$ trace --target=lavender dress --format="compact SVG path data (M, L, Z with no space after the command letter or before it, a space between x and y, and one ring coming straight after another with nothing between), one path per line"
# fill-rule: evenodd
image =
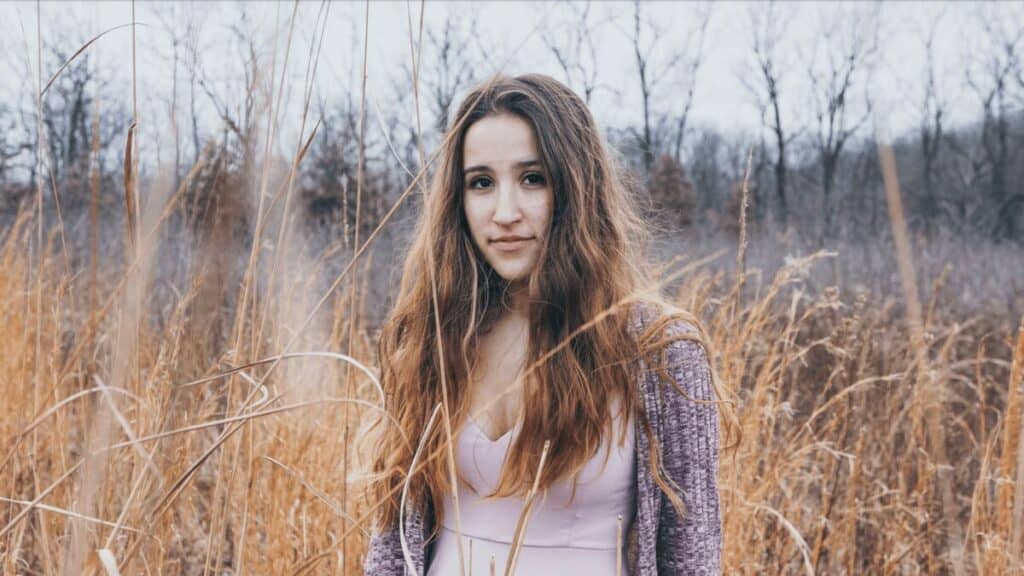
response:
M534 576L577 574L592 576L629 575L624 546L620 570L616 573L618 515L622 516L622 533L624 539L635 511L635 433L631 414L623 444L619 446L622 414L617 403L613 403L614 424L602 447L581 470L574 500L569 504L572 480L562 480L538 496L528 522L516 566L516 573ZM455 457L460 473L476 491L460 481L459 490L464 557L467 576L491 576L490 563L493 555L496 574L503 574L517 522L523 506L524 498L503 498L487 501L483 500L497 485L503 460L520 424L495 441L491 441L471 417L457 436ZM445 502L444 518L426 576L456 576L460 575L454 501L449 497Z

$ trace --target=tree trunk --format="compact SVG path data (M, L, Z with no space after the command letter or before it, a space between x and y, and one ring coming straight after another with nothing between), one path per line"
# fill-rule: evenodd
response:
M832 196L834 187L835 171L837 159L827 155L823 162L823 209L824 227L822 237L822 244L826 240L834 238L833 230L832 209Z

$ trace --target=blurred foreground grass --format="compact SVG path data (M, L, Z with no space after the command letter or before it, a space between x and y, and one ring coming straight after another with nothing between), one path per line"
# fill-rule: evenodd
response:
M346 353L371 366L374 360L373 331L362 324L366 287L355 281L326 300L319 314L309 314L325 288L315 277L317 266L298 251L281 256L271 281L226 282L217 274L217 244L195 251L185 282L159 298L148 277L157 263L143 238L138 264L68 271L53 233L38 274L29 239L39 232L25 214L3 233L0 263L0 564L5 574L101 573L104 555L126 574L359 573L369 523L361 491L366 427L380 398L369 379L340 359L307 354L231 370L285 351ZM815 255L792 260L737 296L735 277L698 268L673 290L680 305L698 312L709 329L718 373L736 396L744 442L722 460L721 475L726 573L953 574L958 561L966 573L1009 574L1020 572L1024 469L1020 441L1024 333L1007 328L1007 318L994 315L959 316L953 288L923 303L923 355L917 356L901 297L865 292L843 294L835 287L812 291L804 282L808 270L844 255ZM929 417L941 424L943 446L937 446Z

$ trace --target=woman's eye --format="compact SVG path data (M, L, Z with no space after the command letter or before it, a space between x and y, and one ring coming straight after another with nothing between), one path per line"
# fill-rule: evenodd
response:
M529 173L524 178L528 184L535 185L543 185L545 182L543 175L539 173Z
M481 187L488 187L491 183L490 178L482 177L471 180L469 188L477 189Z

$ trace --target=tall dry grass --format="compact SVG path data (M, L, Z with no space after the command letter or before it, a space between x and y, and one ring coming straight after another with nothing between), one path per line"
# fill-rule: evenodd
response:
M190 283L167 308L152 310L145 261L131 265L111 263L97 273L99 299L69 288L76 279L65 272L53 229L38 269L26 248L34 231L32 214L25 214L2 236L0 302L4 333L0 341L1 486L0 553L4 573L100 573L102 550L126 573L358 573L368 525L358 471L366 456L359 431L380 403L379 392L361 372L353 370L354 394L346 395L345 361L297 353L264 380L270 361L236 370L246 353L226 348L210 326L250 326L252 305L238 311L218 305L235 286L208 272L219 246L197 251ZM1006 330L1003 317L959 317L954 302L923 301L917 336L911 334L903 297L828 289L810 293L803 282L810 269L842 254L820 253L792 261L761 285L749 271L742 297L736 276L696 269L673 289L678 304L699 312L707 325L720 375L736 396L744 442L721 462L726 572L731 573L855 573L904 574L952 572L958 554L967 574L1019 573L1024 491L1020 438L1024 329ZM353 297L360 303L360 283L337 294L302 349L349 352L368 365L373 359L372 335L349 310ZM270 342L288 340L323 288L315 278L290 276L287 268L271 298L275 312L266 322ZM353 418L348 469L344 465L344 407L348 397ZM944 444L936 447L933 424L941 427ZM944 482L953 498L943 499Z
M4 574L224 574L359 574L372 511L362 499L363 471L373 445L362 430L381 409L381 393L361 367L373 365L375 347L366 280L374 263L336 245L313 253L289 212L295 175L317 126L303 132L290 165L275 170L269 159L281 87L260 110L268 116L264 163L229 167L213 152L176 188L171 178L148 180L144 194L130 194L122 260L101 257L96 237L98 178L93 178L91 257L72 268L66 253L85 249L63 244L63 224L46 228L38 213L25 212L0 235L0 564ZM845 257L842 251L795 258L776 270L748 270L746 220L742 221L736 269L718 273L700 265L671 286L675 301L704 319L719 375L735 395L743 443L723 460L720 481L724 518L724 567L729 574L822 574L1021 573L1024 532L1024 445L1021 441L1024 327L996 312L963 314L955 289L939 290L945 278L921 278L929 298L918 304L909 240L899 241L905 292L888 294L809 286L811 269ZM201 214L195 243L173 257L185 272L169 286L155 280L168 259L162 228L177 213ZM126 190L141 187L133 144L126 144ZM216 207L195 211L195 187L205 186ZM270 239L269 254L235 230L251 226L257 238ZM340 275L323 273L326 261L347 257L350 263ZM898 209L893 209L894 236L901 236ZM235 274L233 263L249 255L243 271ZM418 187L415 179L398 201Z

